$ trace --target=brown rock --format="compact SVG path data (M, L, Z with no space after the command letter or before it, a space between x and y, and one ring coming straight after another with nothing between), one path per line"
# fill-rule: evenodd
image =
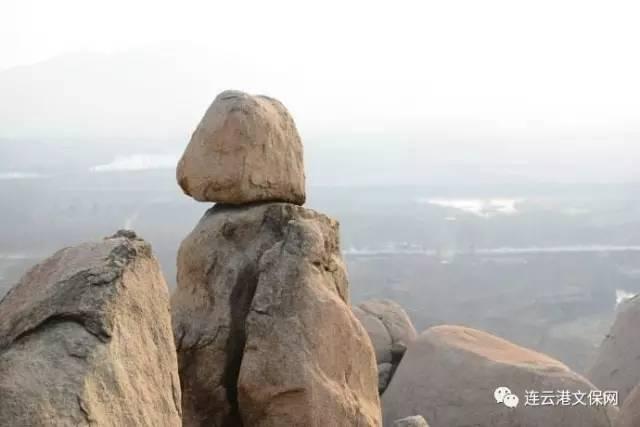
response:
M640 296L625 302L621 307L614 323L609 333L600 346L593 365L587 375L595 385L604 390L618 391L620 402L624 401L631 391L640 381Z
M177 179L184 192L197 200L230 204L241 204L262 201L283 201L302 205L305 201L305 180L302 143L292 118L281 102L265 96L254 96L238 91L225 91L218 95L207 111L193 134L190 142L177 167Z
M324 215L287 203L271 203L255 206L216 206L207 212L196 228L182 243L178 257L178 287L172 298L173 318L183 392L184 426L379 426L381 422L374 353L365 331L348 307L348 281L339 248L337 223Z
M369 300L351 309L363 325L371 340L375 350L378 367L379 383L379 389L380 395L384 392L404 354L408 345L416 338L417 333L409 317L402 307L394 301L383 299Z
M616 427L636 427L640 426L640 385L635 387L625 400L622 406L617 420Z
M468 426L489 427L535 426L556 427L609 427L617 409L592 406L527 406L525 391L565 390L588 393L595 387L563 364L547 356L519 346L481 331L457 326L438 326L425 331L411 344L391 383L382 398L385 425L391 425L393 421L403 417L418 414L424 416L432 427ZM521 401L516 409L495 402L494 391L501 386L508 387Z
M62 250L29 271L0 303L0 424L8 426L92 425L99 426L181 426L179 379L169 311L168 289L149 245L130 232L121 232L111 238Z

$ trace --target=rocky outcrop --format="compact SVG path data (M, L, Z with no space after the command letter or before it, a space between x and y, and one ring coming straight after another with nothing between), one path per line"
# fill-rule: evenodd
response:
M620 410L617 420L616 427L636 427L640 426L640 385L638 385L629 393Z
M421 416L412 416L395 421L393 427L429 427L429 426L425 419Z
M168 289L149 245L130 232L120 232L111 238L64 249L30 270L0 303L0 424L10 426L88 425L97 426L131 425L144 426L181 426L179 379L169 311Z
M590 380L601 389L618 391L620 401L624 401L631 391L640 381L640 296L636 296L623 304L619 310L615 321L609 333L600 346L593 365L587 375Z
M264 96L254 96L238 91L226 91L218 95L201 120L177 168L177 179L184 192L197 200L230 204L241 204L262 201L282 201L302 205L305 200L305 181L302 144L293 120L285 107L277 100Z
M410 345L404 358L382 399L385 425L392 425L393 421L403 417L418 414L424 416L432 427L468 426L505 427L517 426L574 427L610 427L616 410L610 407L577 405L570 408L555 405L551 406L526 405L526 391L548 391L567 390L573 393L588 393L596 387L561 363L547 356L519 346L481 331L457 326L438 326L425 331ZM514 396L507 402L510 406L496 403L494 392L500 386L508 387Z
M416 338L417 333L409 317L402 307L394 301L383 299L378 299L365 302L353 307L353 311L368 333L374 347L378 368L378 386L380 394L384 392L404 354L408 345Z
M381 424L374 353L366 333L348 306L348 283L339 247L337 222L321 214L287 203L268 203L236 207L218 205L209 210L181 246L178 257L178 287L172 298L173 322L178 350L179 367L183 390L184 426L376 426Z
M178 287L172 299L174 333L177 341L179 368L183 394L182 406L185 426L379 426L381 421L374 354L370 339L349 308L348 283L339 247L337 222L321 214L299 207L306 200L302 145L292 118L281 103L271 98L227 90L216 98L194 133L177 169L178 182L185 192L198 200L221 203L208 211L194 230L182 243L178 257Z

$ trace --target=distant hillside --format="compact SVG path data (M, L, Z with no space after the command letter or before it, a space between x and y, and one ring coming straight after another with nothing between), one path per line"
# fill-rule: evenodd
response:
M156 47L144 48L111 54L89 53L76 53L59 56L33 65L16 67L0 72L0 136L18 138L96 138L117 140L167 140L188 135L214 96L227 85L257 83L261 80L256 69L233 61L230 57L216 58L199 50L197 46L184 43L174 43Z
M305 146L309 183L316 185L503 185L560 182L640 182L636 160L640 154L636 131L618 126L602 130L566 128L558 129L536 122L521 128L502 128L499 122L477 121L462 117L447 120L425 116L425 111L437 110L440 101L418 92L385 92L374 82L352 82L349 76L325 76L303 68L289 69L283 64L263 64L256 58L243 57L243 52L231 53L215 52L187 43L167 43L162 45L109 54L93 53L68 54L35 64L0 71L0 174L84 169L112 163L129 156L165 156L180 153L208 105L221 90L233 88L276 96L288 105L294 116ZM415 107L404 101L418 97L422 102ZM390 117L387 123L374 119L380 116ZM358 95L367 92L369 98Z

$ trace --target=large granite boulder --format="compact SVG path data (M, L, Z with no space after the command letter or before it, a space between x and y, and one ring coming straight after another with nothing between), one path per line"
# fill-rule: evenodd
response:
M0 424L17 427L38 426L181 426L180 394L177 361L171 326L168 289L149 245L130 232L120 232L111 238L64 249L30 270L0 303Z
M368 300L352 308L354 313L368 333L374 347L378 367L379 389L380 395L384 392L404 354L408 345L416 338L417 333L408 315L400 305L393 301L385 299Z
M183 388L184 426L376 426L381 424L374 351L366 333L348 306L348 282L339 247L337 222L321 214L288 203L269 203L260 205L234 207L217 205L208 211L193 231L182 243L178 257L178 287L172 298L173 325L177 343L180 375Z
M614 323L609 333L601 344L593 364L587 375L590 380L601 389L618 391L620 402L624 401L631 391L640 381L640 295L625 302L620 307Z
M184 192L197 200L230 204L241 204L260 201L283 201L302 205L305 201L305 180L302 143L292 118L281 102L265 96L254 96L238 91L225 91L218 95L207 111L193 134L190 142L178 165L176 178Z
M610 427L617 409L606 406L559 406L555 394L563 390L573 393L588 393L596 388L585 379L554 359L478 330L455 326L439 326L428 329L411 344L393 379L382 398L385 425L391 426L394 420L416 414L424 416L432 427L470 426L487 427L537 426L554 427ZM540 399L527 401L527 391L540 393L552 391L554 405L540 405ZM498 387L507 387L511 396L502 403L495 402Z

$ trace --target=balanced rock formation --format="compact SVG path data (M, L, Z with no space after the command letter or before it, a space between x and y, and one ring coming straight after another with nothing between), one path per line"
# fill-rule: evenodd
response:
M380 426L381 422L374 351L364 329L349 309L348 282L339 247L337 222L316 212L288 203L266 203L246 206L216 205L206 213L194 230L182 243L178 256L178 287L172 298L173 325L177 344L180 375L183 389L184 426Z
M640 426L640 385L637 385L631 392L624 401L619 413L617 420L616 427L636 427Z
M413 416L405 418L395 421L394 427L429 427L429 426L425 419L421 416Z
M404 355L408 345L416 338L417 333L409 317L402 307L394 301L383 299L378 299L365 302L353 307L353 311L368 333L375 351L378 368L378 386L380 394L384 392L393 375Z
M590 380L601 389L618 391L620 402L624 401L634 387L640 382L640 296L637 296L623 303L619 310L611 330L602 343L596 356L595 361L587 375Z
M262 201L280 201L303 205L305 200L305 180L302 144L293 120L285 107L277 100L264 96L254 96L238 91L225 91L218 95L205 114L194 133L188 146L178 165L176 178L184 192L197 200L230 204L241 204Z
M385 424L391 426L394 420L417 414L424 416L432 427L470 426L487 427L535 426L556 427L610 427L612 419L617 411L612 407L578 405L570 407L555 405L544 406L526 403L526 392L535 391L539 392L565 390L571 393L587 393L596 388L585 379L572 371L563 364L547 356L519 346L484 332L468 328L455 326L438 326L429 329L423 333L410 345L404 358L382 399ZM514 396L509 402L511 406L520 404L515 408L497 403L493 395L498 387L508 387Z
M180 392L175 349L171 328L168 289L149 245L130 232L120 232L111 238L62 250L29 271L0 303L0 424L8 426L126 426L181 426Z

